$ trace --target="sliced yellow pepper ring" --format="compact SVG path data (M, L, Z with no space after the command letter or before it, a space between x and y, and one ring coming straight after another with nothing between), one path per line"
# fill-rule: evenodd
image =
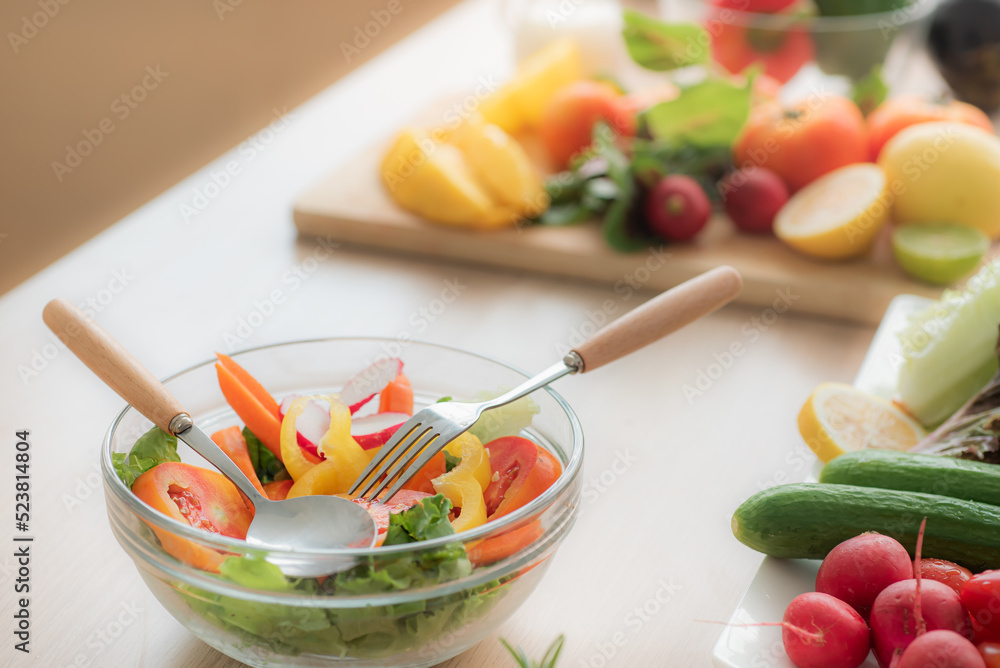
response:
M435 491L442 494L452 502L453 506L461 508L460 514L452 523L452 527L459 532L482 525L486 520L486 509L481 480L488 484L490 477L490 470L488 457L479 439L470 433L466 432L446 446L445 450L454 455L460 455L462 459L461 463L450 471L432 480Z
M310 400L327 398L320 395L296 398L282 420L280 432L280 441L282 461L293 480L297 480L322 460L307 453L299 446L296 425L299 417Z
M323 398L329 401L331 421L330 427L319 443L319 450L325 455L325 460L311 467L298 478L289 491L288 498L318 494L344 494L370 461L370 457L350 434L351 417L349 409L339 401L338 395L331 395ZM283 432L283 455L284 453L284 430Z

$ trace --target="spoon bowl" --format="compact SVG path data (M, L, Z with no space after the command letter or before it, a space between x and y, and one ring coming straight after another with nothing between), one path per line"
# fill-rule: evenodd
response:
M286 575L311 577L333 573L353 565L351 560L333 557L318 557L310 552L351 548L367 548L373 546L377 536L374 521L366 509L344 498L322 495L305 496L281 501L273 501L262 495L230 457L197 426L175 397L117 341L65 299L55 299L45 306L42 316L49 327L78 358L120 396L161 429L176 436L213 465L239 488L254 506L254 518L247 532L246 541L254 546L288 553L305 552L301 557L269 557Z

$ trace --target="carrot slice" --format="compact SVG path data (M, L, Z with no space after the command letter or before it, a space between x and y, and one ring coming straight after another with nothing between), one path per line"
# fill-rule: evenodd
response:
M473 545L468 548L468 556L471 563L475 566L484 566L497 562L514 554L527 546L538 538L543 532L539 519L531 523L504 534L485 539Z
M410 381L403 373L399 373L396 378L385 387L380 394L379 407L379 412L397 412L412 415L414 407L414 396Z
M260 404L276 419L280 420L279 405L266 389L248 372L228 356L221 353L217 353L217 357L222 366L227 369Z
M280 435L281 423L276 413L273 413L250 392L231 371L220 363L216 363L215 367L217 372L220 388L226 400L244 423L279 460L281 460Z
M211 438L237 465L250 480L258 491L266 496L266 493L253 467L245 440L239 428L232 426L212 434Z

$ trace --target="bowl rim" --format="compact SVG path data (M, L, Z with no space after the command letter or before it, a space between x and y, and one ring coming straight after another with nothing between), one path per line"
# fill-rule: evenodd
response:
M888 11L864 14L825 16L817 14L789 14L746 11L741 9L715 6L708 0L661 0L661 5L676 2L680 5L702 5L716 12L698 20L700 24L711 22L737 25L743 27L777 31L806 29L817 32L856 32L888 29L897 30L927 18L939 4L939 0L914 0L903 6ZM730 21L720 21L719 16L724 12L731 12L737 19ZM898 20L901 15L905 20Z
M466 542L502 533L501 529L514 527L538 512L550 506L578 475L581 468L584 449L583 429L578 417L567 401L549 386L543 389L551 396L569 419L573 437L573 448L560 476L554 484L530 502L500 519L460 533L415 543L369 548L345 548L334 550L277 550L255 546L243 540L201 531L158 512L140 500L116 474L111 459L111 441L116 429L130 411L138 411L129 403L115 416L102 441L101 465L106 487L142 520L197 543L225 550L233 550L245 554L275 555L301 558L311 556L324 557L364 558L376 556L387 557L431 549L454 543L456 539ZM229 355L233 357L269 349L301 344L348 342L397 342L396 338L354 336L350 337L325 337L292 340L245 348ZM472 356L508 369L528 379L532 375L522 369L492 357L471 352L457 347L413 339L407 345L417 345ZM165 383L200 368L216 363L213 357L166 376L160 381Z

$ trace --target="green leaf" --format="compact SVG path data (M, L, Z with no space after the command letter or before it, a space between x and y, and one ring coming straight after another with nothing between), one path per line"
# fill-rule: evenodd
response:
M446 396L437 400L435 403L440 403L452 401L454 399L450 396Z
M452 470L461 463L462 459L461 457L455 456L445 450L444 455L446 466L446 472L450 472Z
M645 113L645 121L652 136L657 140L688 144L699 147L724 146L728 147L733 144L747 120L751 106L751 85L738 86L721 79L710 79L701 83L685 88L677 98L657 104Z
M287 478L288 474L282 463L248 428L244 427L242 431L244 439L247 445L248 453L252 464L262 485L270 483L277 479Z
M388 529L384 545L390 545L411 543L455 534L448 517L452 507L451 502L442 495L438 494L432 497L425 498L404 512L391 515Z
M520 668L555 668L557 662L562 650L565 638L560 634L548 649L540 662L530 661L523 649L519 645L516 649L509 644L504 638L499 639L502 644L514 658Z
M634 10L625 10L623 34L626 47L632 59L642 67L656 71L667 71L693 65L704 64L709 61L709 46L711 41L706 31L699 25L692 23L667 23L654 19Z
M289 591L293 589L293 584L284 575L279 567L258 556L246 555L229 557L220 564L219 570L220 574L245 587L252 589L260 589L270 591Z
M181 460L177 452L177 441L176 437L154 427L140 437L133 446L128 455L121 453L113 453L112 458L113 466L117 474L129 488L139 476L162 462L180 462Z
M853 100L861 110L863 115L867 117L872 111L884 102L888 95L889 89L883 77L881 65L875 65L869 74L863 77L854 84L851 95Z

